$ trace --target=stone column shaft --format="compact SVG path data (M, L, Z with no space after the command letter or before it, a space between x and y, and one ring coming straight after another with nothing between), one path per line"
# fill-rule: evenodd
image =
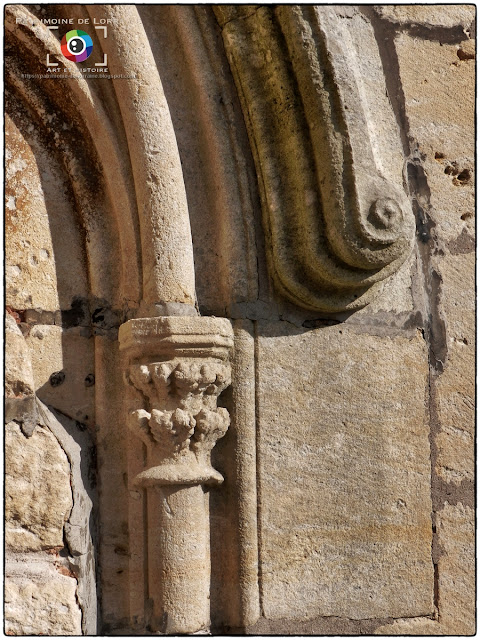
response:
M208 495L200 484L191 486L155 486L147 489L149 514L155 509L158 519L158 530L155 535L149 537L149 558L155 559L149 567L149 588L160 595L154 602L152 628L169 633L179 632L192 633L210 627L210 559L209 536Z

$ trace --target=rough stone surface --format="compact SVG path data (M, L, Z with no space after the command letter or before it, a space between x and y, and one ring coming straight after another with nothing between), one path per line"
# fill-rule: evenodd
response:
M415 250L410 257L395 274L386 280L384 287L370 304L356 312L353 318L360 319L367 316L386 312L390 314L396 314L398 318L415 312L414 303L412 295L412 279L415 273L417 258Z
M21 111L15 114L16 124L10 117L6 116L6 202L5 206L6 246L7 303L16 309L22 310L36 308L52 311L62 308L69 308L70 302L75 295L86 295L87 289L84 258L80 231L76 223L69 192L55 156L49 154L38 138L36 129L27 122Z
M402 25L413 25L417 26L450 28L459 26L463 29L469 28L475 19L475 7L472 5L451 4L453 5L438 5L432 6L424 5L410 6L390 5L375 7L380 16L394 23Z
M5 421L17 420L21 424L24 434L31 435L36 425L35 386L32 368L30 351L12 313L7 310L5 317Z
M75 578L60 573L52 567L46 567L41 575L25 577L8 577L5 584L5 631L7 635L41 635L48 636L71 635L81 635L81 612L76 601L75 594L77 583Z
M46 428L38 427L30 438L25 437L16 423L10 422L6 427L5 450L6 461L5 476L6 546L18 551L63 548L63 529L72 507L72 495L70 485L70 469L66 455L53 435Z
M5 393L7 397L17 397L21 395L33 396L35 391L35 386L31 362L31 356L30 351L20 330L14 318L10 313L6 313L5 318Z
M82 632L87 635L94 635L97 631L96 560L94 543L97 537L97 528L95 523L96 481L95 449L93 448L91 434L79 423L49 409L38 400L38 417L57 439L68 458L70 465L70 481L73 503L71 511L64 527L64 543L68 552L67 567L74 575L78 583L75 596L82 612Z
M439 575L439 621L445 631L453 635L471 635L475 633L475 620L473 614L475 607L475 574L474 567L475 545L475 525L473 509L460 503L454 505L445 504L437 515L438 544L441 550L438 567Z
M447 7L390 7L384 9L415 18L419 11L430 23L452 28L458 23L464 31L453 30L448 38L445 30L429 40L402 33L395 40L410 142L424 174L417 183L416 197L430 228L422 256L426 287L427 312L430 316L431 368L432 483L435 533L433 549L437 570L436 589L437 593L438 621L399 621L386 633L471 634L475 629L473 595L474 591L473 536L474 475L475 327L475 228L474 139L472 127L474 122L475 44L469 22L476 12L472 6L454 5Z
M449 350L448 365L437 383L438 416L440 428L436 438L437 453L436 472L445 482L458 485L463 481L473 482L475 470L474 450L475 404L475 382L473 374L475 369L474 350L461 343L451 342Z
M308 332L294 329L284 323L259 323L258 354L259 397L260 579L264 616L271 619L287 618L306 619L318 616L335 616L355 619L431 615L433 611L433 568L431 556L430 467L425 401L427 374L427 356L422 336L387 338L359 334L339 325Z
M41 400L84 424L94 425L95 411L94 407L95 391L94 345L89 330L82 327L74 327L67 329L53 325L35 325L30 331L26 340L32 354L32 363L36 394Z
M475 68L474 51L469 59L461 59L462 51L470 51L472 40L465 39L457 44L447 44L413 37L400 33L394 42L398 56L402 91L404 95L409 134L414 142L419 146L431 196L430 202L434 215L436 230L447 242L457 240L464 233L471 238L473 230L474 199L473 161L474 139L471 129L474 116L474 78ZM470 244L467 237L457 248L458 254L468 249Z
M460 504L452 505L445 503L442 509L437 512L435 522L438 534L438 542L441 554L438 563L438 602L439 612L437 620L415 619L397 620L387 625L381 625L374 632L380 635L467 635L471 636L475 634L475 621L473 613L475 609L475 575L474 566L475 544L475 525L473 509Z

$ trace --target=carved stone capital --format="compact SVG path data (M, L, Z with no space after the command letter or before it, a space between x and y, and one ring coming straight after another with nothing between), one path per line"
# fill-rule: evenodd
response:
M226 434L230 420L227 410L217 406L218 395L231 383L229 357L233 342L232 327L227 319L192 317L169 317L130 320L119 329L120 348L126 353L128 361L125 373L126 383L134 387L139 405L128 412L127 425L146 445L149 463L147 469L134 479L137 486L169 485L220 484L224 479L211 465L210 454L217 440Z

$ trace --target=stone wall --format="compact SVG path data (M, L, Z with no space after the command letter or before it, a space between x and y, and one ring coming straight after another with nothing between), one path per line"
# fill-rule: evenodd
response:
M5 461L6 633L10 635L148 634L207 630L220 634L470 635L475 631L474 510L475 201L474 182L475 7L468 5L405 5L326 7L56 5L52 7L11 5L6 12L6 372ZM110 71L126 78L34 79L27 74L44 73L52 60L71 72L88 64L65 61L59 43L68 26L49 30L41 21L51 17L78 20L93 39L92 67L108 55ZM189 575L185 540L195 540L196 576ZM362 207L369 197L383 205L362 219ZM166 428L175 446L165 444L158 427ZM195 606L183 606L195 583ZM179 482L182 491L164 487Z
M92 443L85 426L49 409L35 396L36 382L31 362L30 349L17 323L18 317L7 307L6 322L6 363L5 492L5 631L11 635L79 635L96 631L95 553L91 533L92 502L95 471L92 458Z
M429 350L429 402L432 473L433 528L434 532L432 554L436 575L435 603L438 608L438 620L442 634L473 634L474 573L469 558L474 550L474 440L474 306L475 241L474 236L474 138L471 127L474 111L474 99L472 89L475 53L473 7L385 8L379 13L385 21L395 27L394 42L403 99L403 120L412 156L410 173L421 234L419 243L424 284ZM392 633L434 633L430 626L414 621L398 622L392 624Z

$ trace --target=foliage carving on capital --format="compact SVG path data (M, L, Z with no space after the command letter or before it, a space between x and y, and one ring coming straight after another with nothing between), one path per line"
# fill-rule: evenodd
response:
M127 426L146 445L149 459L149 467L136 478L136 484L142 486L176 484L219 484L224 479L211 465L211 452L217 441L226 434L230 421L228 410L217 406L218 397L231 383L231 370L228 358L230 348L228 330L222 332L228 335L188 334L179 326L177 341L169 331L163 331L163 336L169 340L163 346L161 338L156 341L156 350L164 348L163 359L145 363L136 361L128 363L125 373L126 383L135 389L138 404L143 405L128 411ZM156 331L164 318L133 320L126 324L143 325L149 323ZM132 339L132 332L125 338L131 342L148 344L151 334L142 331ZM202 318L187 318L186 325L202 324ZM222 320L222 327L229 326L228 321ZM184 319L178 318L176 324L181 325Z
M224 363L208 362L169 361L160 363L130 365L128 373L128 381L147 399L148 411L144 409L133 410L128 416L128 427L149 447L154 449L156 457L160 458L161 464L198 465L205 470L210 464L210 453L218 439L224 436L228 428L230 420L228 412L225 408L216 406L219 394L230 384L230 366Z

